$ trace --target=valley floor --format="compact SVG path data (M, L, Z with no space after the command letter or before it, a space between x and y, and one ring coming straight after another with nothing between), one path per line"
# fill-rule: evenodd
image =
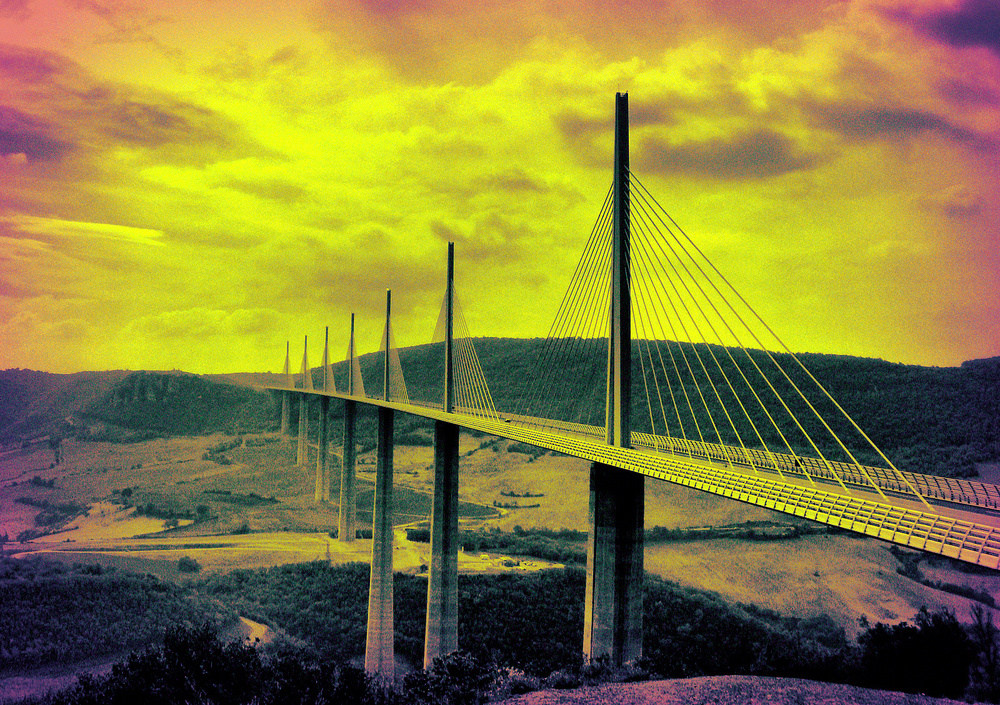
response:
M342 542L329 536L339 514L338 504L313 502L313 466L294 466L294 441L283 439L227 452L229 465L206 459L206 451L223 437L161 439L133 444L64 442L64 463L50 468L51 452L41 448L0 456L0 534L10 537L5 549L22 555L38 553L68 562L100 563L180 581L189 576L178 569L179 557L194 558L205 574L318 560L337 564L371 560L371 539ZM785 540L756 541L721 539L647 544L645 570L689 587L714 591L727 600L752 604L802 618L825 615L854 635L861 617L872 623L908 620L922 607L951 609L961 621L968 621L972 601L924 585L898 573L899 562L882 542L846 534L821 534ZM462 528L484 527L512 531L515 527L586 530L588 466L584 461L549 455L536 458L506 450L505 441L462 435ZM801 521L756 507L648 479L646 493L646 525L685 528L768 521L792 523ZM430 545L407 540L405 527L427 519L432 478L432 448L399 446L396 451L397 520L394 561L396 570L420 575L429 561ZM754 702L736 699L736 692L763 693L757 681L698 679L661 685L618 686L666 698L680 692L676 700L633 700L628 702ZM18 544L16 534L34 527L39 502L75 504L89 508L55 533ZM507 562L502 554L461 553L458 565L462 573L537 570L558 564L534 559ZM925 577L982 590L1000 600L1000 574L965 574L944 563L921 564ZM363 454L358 466L361 489L358 505L360 526L370 520L373 467ZM800 691L777 689L789 698L756 702L936 702L921 700L825 700L804 685ZM625 702L621 700L530 699L576 697L573 693L533 694L511 702L523 704ZM144 505L198 517L167 531L165 519L136 513ZM340 497L336 468L330 497ZM38 678L64 678L66 674L51 673Z

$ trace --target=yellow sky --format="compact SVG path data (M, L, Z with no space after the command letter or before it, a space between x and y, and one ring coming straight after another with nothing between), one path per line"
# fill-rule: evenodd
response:
M0 366L63 371L116 368L225 372L279 369L286 340L319 339L329 324L335 360L346 350L350 312L358 313L358 348L363 352L378 347L385 288L392 288L397 344L429 342L443 291L445 243L457 241L457 287L473 335L545 336L610 183L614 92L630 93L632 169L793 350L863 355L914 363L946 365L1000 353L1000 10L993 0L784 0L637 2L401 0L194 1L0 0Z

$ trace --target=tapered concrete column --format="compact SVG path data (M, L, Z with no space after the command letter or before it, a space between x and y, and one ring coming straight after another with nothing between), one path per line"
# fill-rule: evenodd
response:
M431 523L431 563L429 571L425 635L424 668L429 668L435 658L449 654L458 650L458 608L458 567L457 562L458 540L458 483L459 429L456 425L439 421L435 423L435 473Z
M644 476L595 462L591 467L589 512L590 532L588 541L584 628L584 656L589 659L607 656L615 666L637 661L642 655L644 499Z
M318 446L316 465L316 477L314 498L316 502L330 501L330 488L328 460L328 427L329 397L323 396L320 400L320 405L317 434Z
M289 436L290 428L290 400L291 394L288 392L281 392L281 399L282 404L281 409L281 421L280 434L285 437Z
M356 534L356 480L355 469L356 449L355 438L356 416L356 402L347 400L344 407L344 426L340 494L340 510L338 532L339 541L347 542L354 541Z
M299 394L298 444L296 466L305 466L308 461L308 443L309 425L308 421L309 409L309 396L305 394Z
M369 595L365 661L365 670L370 673L377 673L391 679L394 675L393 562L393 439L394 410L379 407L378 414L377 460L373 516L373 539Z

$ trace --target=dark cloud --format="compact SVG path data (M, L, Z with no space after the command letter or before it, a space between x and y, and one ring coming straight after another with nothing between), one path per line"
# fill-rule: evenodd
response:
M277 179L253 180L255 181L233 179L226 182L221 185L247 194L290 204L300 200L309 192L304 188L287 180Z
M134 146L158 149L164 147L183 148L172 152L181 157L192 157L194 152L208 152L201 157L210 159L212 155L248 147L245 140L241 140L239 126L224 116L195 104L161 95L117 95L94 91L85 101L85 109L92 111L94 126L113 139ZM196 155L193 160L200 161Z
M965 0L954 9L941 10L917 17L913 21L928 34L941 41L957 47L985 47L1000 55L1000 4L995 0Z
M939 192L927 195L921 199L922 205L928 209L941 212L953 219L969 219L979 215L983 211L984 200L981 194L965 186L959 185L950 187Z
M0 43L0 75L4 76L6 81L16 84L29 85L40 82L48 82L58 75L73 73L75 65L72 61L51 52Z
M755 113L744 97L724 80L710 95L694 96L671 93L643 95L640 101L631 101L629 108L629 119L632 145L642 142L646 134L654 134L657 129L679 124L689 120L701 121L712 116L723 116L727 119L740 116L751 118ZM555 126L569 148L575 153L582 163L590 166L603 167L610 163L614 125L613 106L609 103L607 111L599 115L584 114L577 112L565 112L554 117Z
M144 91L100 81L66 58L52 52L0 45L0 81L11 97L10 111L1 125L5 150L23 152L40 159L58 159L72 146L100 152L122 143L157 152L158 160L165 163L204 164L221 159L253 156L281 158L247 137L238 123L217 112L162 92ZM24 115L17 105L39 106L47 114L33 118L33 123L17 119L15 114ZM12 149L23 142L24 148Z
M994 150L995 146L989 138L955 124L940 116L923 110L852 104L815 104L810 108L823 126L847 137L863 140L904 137L930 132L936 133L978 150Z
M632 163L642 171L666 174L682 173L728 180L770 177L811 167L819 160L816 156L803 153L789 137L773 131L763 129L714 140L671 144L658 137L650 137L641 141L638 149L633 148Z
M545 193L550 190L547 184L537 178L530 176L520 169L515 168L504 172L488 174L474 179L472 188L476 191L501 191L511 193L524 192L537 193Z
M1000 95L993 89L980 85L974 85L961 80L949 80L941 84L939 89L942 95L958 105L973 107L995 107L1000 106Z
M39 160L46 161L59 160L70 150L70 146L53 136L51 128L47 122L26 114L12 107L0 105L0 155L24 153L31 161Z
M107 28L105 32L95 37L95 42L112 44L146 44L168 58L177 61L181 60L182 54L178 49L165 45L156 37L155 30L157 26L172 21L169 17L161 15L152 15L141 3L101 2L97 0L67 0L79 9L92 13L106 24Z

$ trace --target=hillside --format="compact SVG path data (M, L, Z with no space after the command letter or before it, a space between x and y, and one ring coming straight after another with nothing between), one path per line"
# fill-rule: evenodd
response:
M954 476L974 476L976 463L1000 461L1000 357L966 362L959 367L943 368L898 364L876 359L806 353L797 357L899 468L909 471ZM497 409L596 424L603 424L605 342L585 340L574 345L575 356L560 355L558 365L547 364L540 383L542 393L531 389L544 341L488 338L473 341ZM400 350L400 358L411 399L439 399L441 386L440 371L441 343ZM633 356L633 422L635 430L648 431L650 426L638 353ZM842 438L855 440L851 450L862 450L863 442L831 404L813 402ZM380 369L382 354L376 353L361 357L362 372L369 395L381 394ZM788 355L773 353L799 388L816 388ZM813 437L822 438L821 425L801 403L788 402ZM769 433L762 412L749 410L769 445L780 448L782 443L773 430ZM788 383L771 380L788 401L795 396ZM695 416L702 427L711 428L706 412L695 407ZM859 459L876 464L885 464L871 452L860 452ZM338 385L347 376L345 363L334 367ZM724 441L739 444L734 435L720 424ZM682 420L691 429L691 414L682 408ZM792 439L798 450L812 454L811 448ZM824 452L835 451L831 443L819 443ZM717 358L727 357L718 346L712 346ZM747 425L740 432L746 439L752 435ZM661 395L666 398L670 391L661 383ZM722 365L735 378L731 363ZM692 398L698 398L693 385L688 390ZM546 399L543 405L530 399Z
M276 429L278 408L276 396L253 390L255 386L280 383L282 375L262 373L199 376L176 372L93 372L60 375L24 370L0 371L0 443L52 434L126 441L156 435L253 432ZM802 354L798 357L901 470L955 476L974 476L976 464L1000 461L1000 358L969 361L952 368L925 367L838 355ZM596 424L603 423L604 341L572 341L558 357L558 364L547 361L542 374L535 371L545 343L540 340L482 338L473 341L497 409ZM400 356L411 400L439 400L441 393L441 343L401 349ZM873 452L864 452L861 440L829 403L816 405L864 462L883 463ZM639 356L633 358L633 421L635 430L651 430ZM380 396L382 353L371 353L359 359L368 395ZM679 413L686 428L711 426L704 408L683 409ZM788 402L810 433L823 438L820 424L801 403ZM770 446L780 448L783 444L759 410L749 412ZM430 437L421 421L404 415L397 423L397 433ZM791 381L803 388L814 386L787 355L773 354L790 372ZM334 376L339 389L346 387L346 362L334 364ZM794 397L788 381L772 380L787 399ZM719 424L724 442L738 443L734 433ZM803 439L789 438L797 450L812 453ZM746 421L739 431L746 438L753 436ZM666 398L670 390L660 378L660 396ZM723 349L715 345L711 350L721 359L726 359ZM312 369L315 384L322 382L321 370ZM832 443L819 441L822 451L833 451ZM334 404L330 413L339 416L340 406ZM292 407L292 422L297 420L297 404ZM685 391L697 398L693 384ZM372 421L362 418L363 428Z
M26 370L0 371L0 443L8 444L51 436L95 440L132 441L157 436L208 434L218 432L233 433L269 430L277 425L277 408L271 395L217 376L218 380L180 372L109 371L56 374Z

